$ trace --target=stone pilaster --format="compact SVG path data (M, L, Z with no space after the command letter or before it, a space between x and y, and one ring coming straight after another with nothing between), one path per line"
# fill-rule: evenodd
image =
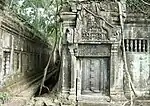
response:
M67 94L71 95L68 97L71 99L75 99L76 89L76 79L75 66L74 68L76 57L75 59L74 52L74 29L75 25L76 13L70 12L62 12L64 13L60 13L62 14L60 15L63 22L62 21L63 33L62 31L63 35L63 41L62 58L62 64L63 64L61 69L62 71L62 92L63 94Z
M116 81L116 77L115 79L116 76L116 73L118 69L116 67L118 66L115 64L116 63L114 62L119 60L115 57L117 57L117 45L116 44L112 44L111 51L111 63L110 76L111 74L110 79L110 88L112 88L113 89L115 85ZM116 61L114 61L114 60L115 60Z
M69 99L71 99L75 100L76 98L76 58L74 52L74 45L70 46L69 48L71 56L71 83L70 94Z
M2 72L3 68L2 63L3 55L2 44L3 46L3 41L2 37L3 31L4 30L0 29L0 88L1 86L3 81L1 80L3 80L3 76ZM0 17L0 27L1 25L2 17Z
M123 90L123 70L119 70L119 64L120 66L119 59L119 52L118 54L119 50L119 46L118 42L116 42L112 44L111 51L111 62L110 77L110 95L112 100L125 100L125 98Z

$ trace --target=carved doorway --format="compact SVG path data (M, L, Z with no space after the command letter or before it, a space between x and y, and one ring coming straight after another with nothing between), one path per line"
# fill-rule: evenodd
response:
M110 58L108 57L95 58L91 57L93 58L82 58L81 64L82 72L82 86L81 93L82 95L87 94L96 94L108 96L109 95L110 75Z

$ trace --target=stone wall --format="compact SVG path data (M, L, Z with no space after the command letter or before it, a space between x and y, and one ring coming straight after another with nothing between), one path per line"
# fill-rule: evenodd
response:
M17 91L18 90L22 90L24 85L25 84L38 76L38 75L43 74L44 67L45 67L48 60L49 53L50 49L50 45L49 45L43 41L38 37L36 36L40 36L40 34L37 30L36 34L33 33L31 28L28 26L23 25L23 23L19 21L16 17L11 15L7 13L1 12L0 15L0 89L11 91L16 87L18 87Z
M150 24L150 19L148 18L144 19L144 18L143 14L139 14L139 13L134 14L128 13L127 16L127 18L125 22L124 34L125 36L125 46L127 57L127 61L129 72L131 76L136 92L138 96L149 96L150 76L150 68L149 66L150 60L149 56L150 50L149 51L150 43L149 45L150 39L150 35L149 37L150 31L150 27L149 22ZM124 84L125 92L126 96L128 92L129 94L129 90L125 82Z
M62 46L63 44L62 69L62 93L64 97L77 102L79 106L93 106L97 105L108 106L120 106L125 103L124 101L130 102L130 98L131 94L134 99L138 98L140 100L139 105L142 105L142 99L148 99L149 95L150 69L149 65L150 61L149 57L149 46L150 48L149 39L150 29L149 22L150 24L150 19L145 17L142 13L131 13L128 11L126 11L126 5L115 0L76 0L71 0L70 6L71 10L64 11L66 8L62 11L61 15L63 30L62 32L63 40ZM131 80L133 83L133 88L137 94L135 98L133 92L133 91L129 89L129 77L125 68L125 63L127 66ZM143 101L146 103L142 106L148 106L149 101ZM123 50L123 41L125 44L125 53ZM126 57L127 61L128 62L124 62ZM135 102L135 106L139 106ZM121 17L123 21L122 24ZM121 0L119 1L126 2Z

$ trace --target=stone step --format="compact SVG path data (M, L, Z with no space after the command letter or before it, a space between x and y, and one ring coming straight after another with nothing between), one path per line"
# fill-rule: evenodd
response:
M77 106L111 106L110 103L93 103L95 102L91 103L86 102L88 103L81 102L77 104L79 105Z
M88 101L90 102L85 101L87 102L83 101L81 102L80 103L79 101L78 106L130 106L130 102L128 101L124 101L120 102L122 101L110 102L94 102ZM150 106L150 100L135 100L133 104L133 106Z

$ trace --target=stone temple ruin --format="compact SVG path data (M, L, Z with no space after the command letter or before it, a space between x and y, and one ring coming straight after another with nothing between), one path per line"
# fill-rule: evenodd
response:
M133 106L150 106L150 42L150 18L146 15L136 9L136 11L132 11L133 7L127 6L127 0L70 0L70 2L65 4L60 13L60 20L62 23L62 49L62 58L60 76L60 85L61 92L60 97L62 106L131 106L133 101ZM0 13L0 86L0 92L2 87L13 92L17 92L24 89L28 86L32 85L31 79L35 81L39 80L41 73L43 76L43 70L46 65L49 54L48 52L50 48L40 38L34 37L30 28L22 25L20 21L14 21L14 18ZM3 7L4 2L0 0L0 12ZM150 6L144 5L145 10ZM16 91L13 89L16 88Z
M132 95L133 99L137 98L134 105L139 106L150 106L149 96L150 98L150 66L149 68L150 58L149 54L150 25L149 27L150 19L145 17L143 13L130 11L130 9L125 5L126 1L120 1L121 3L111 0L71 0L69 9L64 8L61 13L61 17L63 29L63 46L62 69L62 94L66 97L72 100L77 101L79 106L120 106L124 105L118 101L130 101ZM123 53L123 49L125 50L126 58L127 61L124 62ZM124 68L127 63L128 71ZM132 87L129 83L130 79L132 82ZM124 48L121 44L124 43Z

